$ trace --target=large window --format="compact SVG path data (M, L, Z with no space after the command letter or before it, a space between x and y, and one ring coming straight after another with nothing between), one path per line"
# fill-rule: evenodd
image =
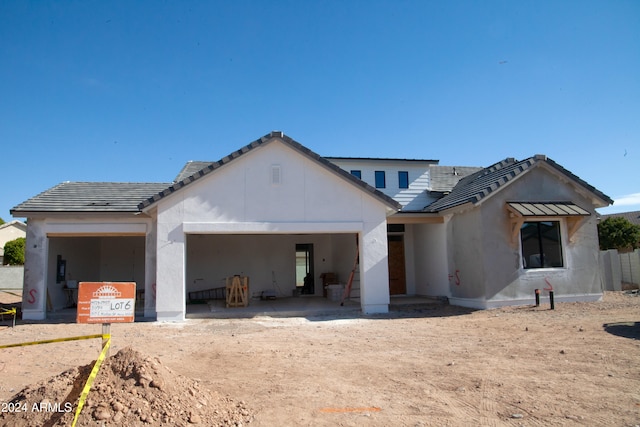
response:
M385 173L384 171L375 171L375 187L378 188L386 188L386 184Z
M536 222L525 222L522 226L520 232L522 249L523 265L524 269L542 268L563 267L562 245L561 241L560 222L556 221L538 221Z

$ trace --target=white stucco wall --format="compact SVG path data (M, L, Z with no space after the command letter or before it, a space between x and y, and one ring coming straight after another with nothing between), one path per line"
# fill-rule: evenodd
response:
M461 299L483 299L485 294L485 274L483 262L483 257L488 254L489 249L483 247L484 241L484 234L488 230L484 230L479 210L467 210L455 214L446 225L447 235L447 254L449 294L451 300Z
M278 140L273 140L266 145L256 148L177 192L157 202L157 280L156 307L158 320L171 321L184 319L185 299L186 234L303 234L361 233L361 281L362 291L361 298L363 312L387 312L389 303L386 229L386 206L372 195L365 192ZM279 185L272 182L272 166L277 166L282 173Z
M448 259L446 250L447 246L447 234L446 232L447 226L444 222L437 224L416 224L412 226L413 234L413 245L408 249L414 253L415 264L415 295L435 297L450 296Z

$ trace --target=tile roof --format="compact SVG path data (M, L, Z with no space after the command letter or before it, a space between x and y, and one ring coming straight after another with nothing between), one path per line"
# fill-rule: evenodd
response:
M370 193L394 209L401 210L401 204L385 194L347 172L325 158L321 156L279 131L273 131L215 162L190 162L185 165L174 182L162 190L157 192L150 197L144 199L138 206L141 210L155 203L159 200L186 186L258 147L266 145L277 138L285 144L309 158L315 161L351 183Z
M167 187L171 183L129 183L107 182L63 182L37 195L18 205L11 210L11 214L58 212L139 212L138 204L147 197Z
M541 162L543 162L576 183L589 191L605 203L612 204L613 200L552 160L543 155L536 155L521 161L510 158L505 159L475 173L461 179L449 193L425 208L425 212L439 212L468 203L476 204L510 182L521 174L525 173Z
M430 187L431 191L442 192L451 192L460 180L467 176L485 169L480 167L456 166L451 166L429 165Z
M612 214L601 215L600 218L602 220L606 219L610 217L621 217L626 219L632 223L638 225L640 225L640 211L632 211L628 212L624 212Z
M205 168L213 162L209 161L189 161L184 165L182 169L179 173L174 180L174 183L182 181L191 176L197 173L201 170Z

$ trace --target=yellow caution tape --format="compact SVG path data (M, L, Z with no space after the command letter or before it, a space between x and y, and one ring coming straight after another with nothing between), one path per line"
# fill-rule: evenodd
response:
M25 346L51 343L69 341L89 339L99 338L103 338L105 339L110 338L110 334L97 334L95 335L80 336L74 337L60 338L48 340L36 341L31 342L1 345L0 349L7 348Z
M15 307L8 309L4 308L0 308L0 316L2 316L3 321L4 319L4 315L9 315L13 316L12 326L15 327L16 320L17 314L17 309Z
M100 355L96 361L87 381L82 391L75 414L74 421L73 419L72 427L75 427L80 413L83 407L91 387L96 377L100 367L102 363L105 358L111 343L111 339L109 333L104 335L98 335L101 337L108 338L104 346Z

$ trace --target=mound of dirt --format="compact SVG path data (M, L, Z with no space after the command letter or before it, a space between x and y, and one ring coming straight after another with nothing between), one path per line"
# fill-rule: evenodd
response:
M159 359L147 357L130 348L126 348L104 361L95 380L78 420L77 426L114 425L138 426L143 425L168 425L175 426L198 425L240 426L251 422L254 417L243 401L236 402L227 397L200 387L198 381L179 375L161 363ZM0 426L67 426L72 424L79 397L92 368L93 364L68 370L49 379L25 388L5 403L0 418Z

